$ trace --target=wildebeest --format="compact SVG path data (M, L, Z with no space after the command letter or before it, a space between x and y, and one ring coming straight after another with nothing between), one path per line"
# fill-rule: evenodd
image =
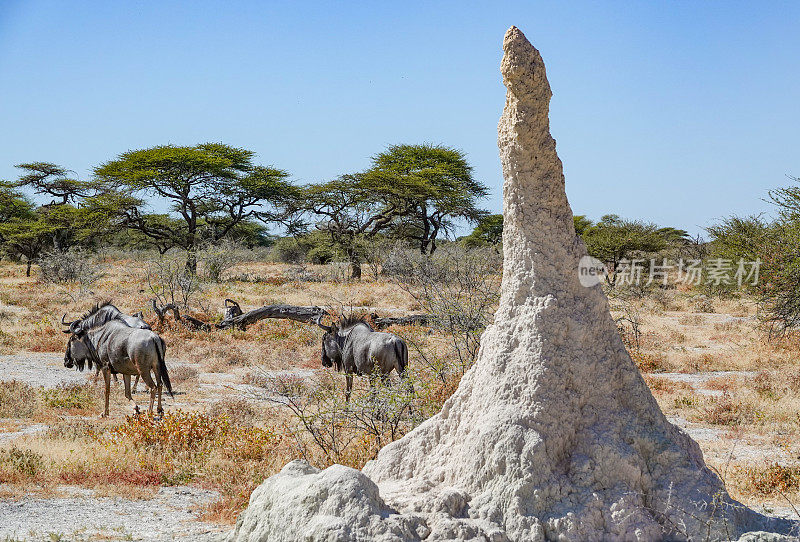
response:
M165 343L156 333L151 330L130 327L121 320L112 319L97 326L87 328L79 320L71 323L65 333L71 334L66 349L64 365L68 368L76 367L82 371L88 362L90 370L94 363L104 375L105 390L103 417L108 416L111 373L122 373L125 387L125 396L134 406L134 411L138 413L138 407L132 398L130 384L132 375L140 376L150 391L149 413L152 413L156 394L158 399L157 412L163 415L162 400L162 383L172 396L172 388L164 359Z
M344 318L330 326L322 325L321 316L314 322L325 331L322 342L322 365L326 367L336 367L337 371L346 373L346 389L345 398L349 401L352 389L353 375L372 375L376 370L379 377L384 378L394 369L405 379L408 362L408 350L405 342L394 334L374 331L363 318Z
M130 327L149 330L152 329L142 318L142 312L138 312L133 315L127 315L120 310L108 300L101 303L97 303L88 311L83 316L77 320L82 328L86 329L98 326L111 320L120 320ZM139 376L137 373L133 386L133 393L138 388ZM64 316L61 323L68 327L70 324L64 321ZM114 376L115 382L117 381L116 373ZM97 367L98 373L101 367Z

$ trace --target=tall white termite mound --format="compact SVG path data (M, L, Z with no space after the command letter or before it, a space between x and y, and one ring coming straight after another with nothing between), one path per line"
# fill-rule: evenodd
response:
M761 516L730 499L720 479L706 467L698 445L665 418L621 342L600 285L584 287L579 280L579 262L587 251L574 231L572 213L565 194L562 167L549 127L548 111L551 92L540 54L514 26L505 35L501 70L507 90L506 105L499 124L499 146L504 175L504 265L501 301L494 322L484 333L477 361L440 412L400 440L388 445L361 472L337 465L321 471L296 460L258 487L228 540L269 541L435 541L646 540L683 539L702 540L735 539L746 531L764 529L786 531L790 525Z

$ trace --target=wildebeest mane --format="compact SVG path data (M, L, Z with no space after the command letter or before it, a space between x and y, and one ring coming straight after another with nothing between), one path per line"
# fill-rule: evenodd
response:
M357 316L352 315L348 316L344 316L334 323L341 330L347 330L358 325L362 324L367 326L371 331L372 328L364 316Z
M117 319L121 312L117 307L112 304L110 300L107 300L96 304L89 309L80 319L81 327L85 329L90 329L104 324L112 320Z

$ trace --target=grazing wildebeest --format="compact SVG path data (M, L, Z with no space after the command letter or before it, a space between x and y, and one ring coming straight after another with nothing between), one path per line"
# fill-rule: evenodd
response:
M110 382L112 373L122 373L125 387L125 396L134 406L134 412L138 413L139 409L132 397L130 386L132 374L140 376L150 391L149 413L152 414L156 394L158 399L157 411L159 415L163 414L162 401L162 382L172 396L171 384L164 359L165 349L165 342L154 331L130 327L120 320L114 319L94 327L84 328L78 321L72 322L64 332L70 334L66 350L64 366L68 368L76 367L82 371L87 362L91 370L93 364L97 366L103 374L105 386L104 407L103 417L108 416L109 412ZM155 381L151 375L151 371L155 377Z
M372 375L374 371L378 371L378 376L383 379L394 369L405 379L408 362L408 350L405 342L394 334L374 331L363 318L344 318L330 326L322 325L320 316L314 322L325 331L322 343L322 365L326 367L336 367L336 371L346 373L346 400L349 401L352 389L353 375Z
M152 329L142 318L142 312L138 312L133 315L127 315L121 311L108 300L107 301L96 304L80 318L77 321L82 328L87 329L98 326L111 320L118 320L123 322L130 327L149 330ZM133 384L132 391L135 393L138 386L139 378L138 373ZM70 324L64 321L62 316L62 324L69 326ZM116 373L112 373L115 381L117 381ZM97 367L98 374L101 367Z

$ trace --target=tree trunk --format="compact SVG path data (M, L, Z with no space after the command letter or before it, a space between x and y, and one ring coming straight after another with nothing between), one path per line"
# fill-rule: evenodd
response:
M351 267L351 279L357 280L361 280L362 273L361 262L359 256L355 247L350 246L347 250L347 254Z
M27 259L26 272L26 277L30 277L31 275L31 271L32 263L33 263L31 259Z
M194 248L190 248L187 254L187 258L185 266L185 274L188 276L192 276L196 275L197 271L197 254Z
M357 280L361 280L362 272L361 263L356 260L351 260L350 265L351 263L351 279Z

